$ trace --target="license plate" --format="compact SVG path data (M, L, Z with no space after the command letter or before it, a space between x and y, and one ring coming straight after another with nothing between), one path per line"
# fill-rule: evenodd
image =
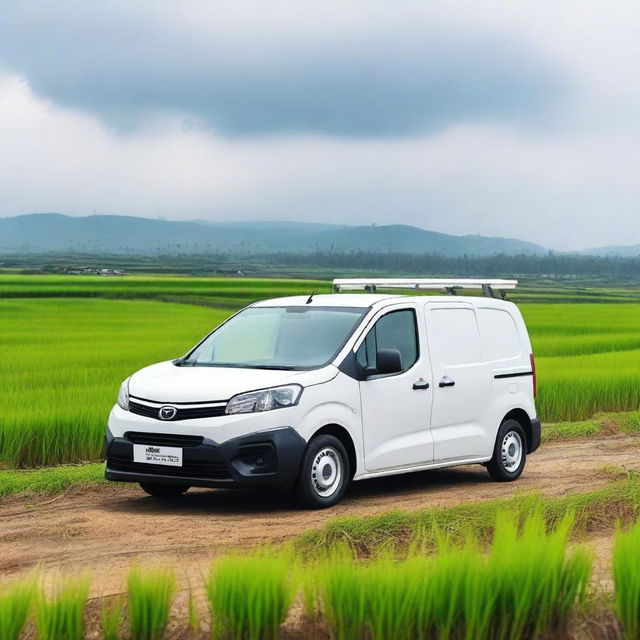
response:
M182 466L182 449L175 447L158 446L150 445L141 445L133 444L133 456L134 462L141 463L166 465L171 466Z

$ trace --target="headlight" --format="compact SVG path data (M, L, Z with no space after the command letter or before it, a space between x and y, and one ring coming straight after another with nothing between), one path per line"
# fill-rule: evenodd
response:
M297 404L302 392L302 386L295 384L291 384L258 391L240 394L231 398L227 404L225 412L228 414L235 414L267 411L269 410L289 407Z
M127 378L122 384L119 390L117 401L118 406L127 411L129 410L129 382L130 378Z

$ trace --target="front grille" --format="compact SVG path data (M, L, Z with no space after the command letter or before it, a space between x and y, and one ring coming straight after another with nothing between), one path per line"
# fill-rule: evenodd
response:
M124 437L134 444L153 445L176 447L184 448L195 447L203 443L203 437L199 436L176 434L144 433L140 432L127 432Z
M177 411L175 416L170 421L174 421L203 418L217 417L225 415L225 405L213 407L209 406L184 408L176 407ZM160 420L159 415L160 406L154 407L150 406L130 400L129 405L129 411L134 414L156 419Z
M109 455L107 464L110 469L123 472L152 474L176 477L187 477L220 480L231 478L225 461L215 461L199 462L183 460L183 467L177 467L166 465L159 465L133 462L130 457L119 455Z

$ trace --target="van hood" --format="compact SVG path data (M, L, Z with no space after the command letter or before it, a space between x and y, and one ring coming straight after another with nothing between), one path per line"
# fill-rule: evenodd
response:
M168 361L149 366L133 374L129 382L129 394L142 399L169 404L173 403L226 401L236 394L286 384L295 383L305 386L320 384L329 381L337 375L338 369L332 365L309 371L291 371L256 369L217 367L179 367Z

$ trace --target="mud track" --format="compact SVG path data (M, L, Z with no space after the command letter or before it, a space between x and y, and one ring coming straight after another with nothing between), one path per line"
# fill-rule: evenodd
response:
M639 439L627 436L612 436L604 438L546 445L528 459L526 472L516 483L494 483L481 465L431 471L353 483L340 506L325 511L303 511L294 507L286 497L277 493L257 491L194 490L170 504L148 496L135 486L108 485L71 490L54 497L38 498L9 498L0 502L0 575L21 573L39 565L64 572L87 567L93 572L96 596L122 591L122 578L132 561L157 564L169 562L177 566L183 582L197 581L213 556L231 548L243 548L266 542L282 542L336 517L369 515L392 509L410 510L506 497L525 491L537 490L551 496L587 491L609 483L611 479L599 471L605 465L640 470Z

